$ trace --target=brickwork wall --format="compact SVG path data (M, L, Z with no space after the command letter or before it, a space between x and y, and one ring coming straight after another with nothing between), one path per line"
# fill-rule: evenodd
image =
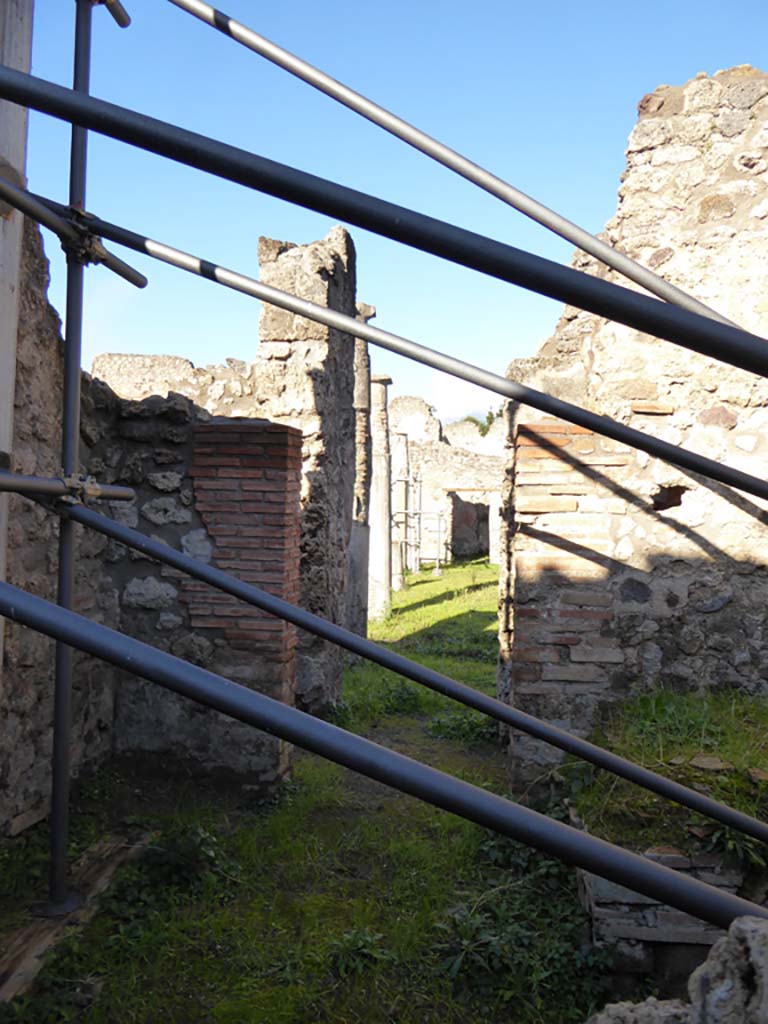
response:
M301 435L297 430L260 420L198 421L192 403L179 397L167 401L154 397L138 403L117 403L125 415L123 433L143 435L141 441L125 444L118 479L130 469L137 492L136 507L121 511L174 547L285 599L296 601L299 572L299 498L301 463ZM120 548L111 552L111 571L120 591L123 628L132 635L287 704L294 703L296 668L296 633L294 627L168 567L133 558ZM115 745L118 750L161 754L210 772L230 774L261 790L269 790L289 768L290 746L257 730L207 710L153 684L122 676L116 703ZM175 448L152 446L169 406L175 410Z
M610 697L618 668L624 664L624 655L614 627L616 608L609 582L612 554L626 505L607 486L631 457L619 446L578 427L551 420L519 425L514 434L514 501L515 531L512 546L512 620L510 624L511 658L507 661L512 703L531 714L561 723L583 735L593 726L598 706ZM516 766L518 782L534 780L546 766L560 760L562 754L520 733L512 737L512 763ZM603 482L584 476L580 466L594 467L607 476Z
M300 534L298 511L301 463L301 435L298 430L265 422L229 420L197 425L195 430L194 459L189 471L194 484L195 508L212 543L211 559L217 567L294 604L298 601ZM180 600L189 606L190 624L195 630L220 630L231 649L260 652L276 664L295 667L296 627L223 593L185 577L180 584ZM288 673L282 685L288 685L287 698L293 681Z
M602 706L632 693L661 687L693 692L729 686L752 694L768 692L765 609L768 598L768 560L765 555L766 502L677 469L657 459L563 427L541 425L539 414L516 408L517 440L506 473L499 693L537 713L584 734L597 723ZM681 86L662 86L641 100L638 123L630 136L616 214L605 228L608 240L760 336L768 335L768 183L764 150L768 144L768 75L744 66L697 77ZM536 357L511 363L508 376L760 477L768 475L768 387L765 380L569 306ZM543 745L516 738L511 747L514 776L531 779L559 757ZM577 269L626 286L626 280L579 252L571 263ZM532 444L526 430L538 431L548 442Z

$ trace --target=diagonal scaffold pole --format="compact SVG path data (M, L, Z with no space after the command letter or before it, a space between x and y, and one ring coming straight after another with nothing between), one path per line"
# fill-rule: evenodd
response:
M731 321L623 253L421 130L282 47L201 0L169 0L173 4L333 99L504 202L511 207L593 256L658 297L690 311L727 323Z
M88 214L94 230L105 238L195 275L365 340L373 344L482 387L505 398L519 402L645 452L676 466L762 498L768 498L768 482L610 419L450 356L295 296L246 276ZM57 213L66 217L68 208L41 197L34 197Z
M323 618L172 548L164 542L145 535L82 505L55 503L53 511L155 560L311 633L400 675L568 753L768 844L768 824L720 803L707 796L647 769L570 733L413 661Z
M342 220L442 258L583 309L746 370L768 377L768 343L761 337L561 265L484 236L182 128L10 69L0 66L0 97L78 124L89 129L258 191Z
M670 905L726 929L735 918L746 915L768 919L768 909L669 868L412 759L116 631L57 606L6 583L0 581L0 614L95 656L211 708L263 730L396 789L545 852L570 865L577 866Z
M65 252L80 250L82 261L102 264L135 287L144 288L148 283L146 278L103 247L98 239L83 227L73 223L67 217L72 215L72 210L67 210L67 216L56 214L34 196L0 176L0 198L27 216L53 232L59 237Z

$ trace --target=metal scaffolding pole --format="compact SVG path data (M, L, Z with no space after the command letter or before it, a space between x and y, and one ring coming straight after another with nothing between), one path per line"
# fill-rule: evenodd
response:
M727 323L732 322L624 254L472 161L278 45L201 0L169 0L173 4L300 79L481 188L640 285L653 294L682 308Z
M726 929L736 917L748 915L768 919L768 910L643 857L446 774L171 655L52 604L5 583L0 583L0 614L78 648L206 706L261 729L401 791L550 854L568 864L580 867Z
M71 647L58 639L55 650L55 671L51 812L51 854L48 901L40 911L51 916L64 915L81 904L82 896L70 888L67 875L67 850L69 830L71 707L73 652ZM62 442L62 475L66 478L79 472L81 355L82 339L84 279L84 259L74 247L67 250L67 267ZM76 0L76 10L73 89L85 95L89 89L91 56L92 0ZM72 609L74 598L76 561L74 523L63 518L60 528L59 541L57 602L61 608ZM71 137L69 201L71 207L82 211L85 207L87 156L87 129L74 125Z
M147 285L147 279L117 257L110 253L101 245L100 241L83 226L65 218L73 213L65 208L65 213L60 215L54 212L35 196L0 177L0 198L21 212L57 234L66 253L80 251L83 262L91 262L100 263L140 289Z
M410 660L346 629L176 550L165 544L80 505L61 505L53 507L57 513L224 592L373 662L566 752L767 843L768 825L743 813L721 804L707 796L673 781L461 683Z
M588 311L747 370L768 377L768 345L763 338L525 252L505 244L436 219L122 107L89 97L12 69L0 68L0 96L52 115L245 186L346 221L373 232Z
M112 224L89 214L89 221L100 236L183 270L363 339L378 346L485 388L495 393L646 452L671 464L763 498L768 498L768 482L652 436L626 425L505 378L348 316L317 305L213 263ZM35 197L55 212L65 217L68 208L39 197Z
M133 489L117 485L101 484L93 478L82 476L73 476L68 479L52 478L18 474L0 470L0 492L10 492L28 495L34 497L77 497L98 498L106 500L130 501L136 497Z

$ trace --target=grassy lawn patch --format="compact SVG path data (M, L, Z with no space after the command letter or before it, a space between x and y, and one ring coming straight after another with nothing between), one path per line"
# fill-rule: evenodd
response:
M583 924L571 871L521 846L313 756L302 754L278 800L265 806L212 785L160 774L143 779L115 764L81 787L74 817L83 836L111 829L152 831L150 850L119 873L96 918L51 955L31 996L0 1008L0 1022L111 1024L315 1024L485 1024L581 1024L601 995L600 965L583 946ZM338 718L360 733L494 791L505 791L505 756L485 718L377 668L358 665L348 671ZM396 599L391 617L371 632L397 650L487 692L493 692L496 655L496 572L484 564L449 567L440 578L421 573ZM36 829L20 841L3 845L7 903L17 914L33 888L23 870L28 860L44 872L45 829Z
M634 698L615 708L595 741L623 756L763 821L768 813L768 700L729 691L708 694L678 693L662 690ZM705 849L719 850L747 866L765 866L768 851L762 844L613 776L580 764L571 764L561 770L569 782L579 814L595 834L639 850L670 843L686 851Z

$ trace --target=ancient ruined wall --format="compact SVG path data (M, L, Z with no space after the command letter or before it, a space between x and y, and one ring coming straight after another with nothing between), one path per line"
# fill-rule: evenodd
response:
M508 492L501 687L519 705L586 733L603 704L635 690L663 685L692 690L722 685L763 693L768 683L768 648L764 637L768 571L765 556L765 503L576 430L559 433L536 413L519 409L514 480ZM755 333L768 335L768 76L742 66L675 87L661 87L641 101L639 121L630 138L617 213L606 229L607 239ZM635 427L762 477L768 473L768 384L754 376L594 316L568 308L536 358L511 364L509 375L612 416ZM513 746L524 773L535 772L537 758L550 758L522 739ZM579 254L572 264L607 279L616 277ZM562 639L577 612L584 621L572 640Z
M372 462L369 521L370 525L370 549L368 583L368 607L371 620L381 620L389 614L391 609L392 567L392 471L388 409L388 388L392 382L386 375L374 375L371 380L371 408L370 413Z
M368 612L368 579L370 555L370 531L369 518L372 468L371 411L371 368L367 342L357 337L354 341L354 405L355 427L355 461L353 513L348 553L346 600L346 626L363 637L367 634ZM364 303L357 303L357 319L364 323L375 317L375 307Z
M301 606L340 624L345 624L348 552L353 514L355 470L354 338L263 303L259 322L260 344L255 375L260 386L259 395L269 418L298 427L303 433L301 576ZM342 227L334 228L322 241L303 246L263 239L259 243L260 276L263 282L355 318L355 253L351 236ZM298 703L306 710L322 710L335 702L340 692L343 651L306 633L299 640Z
M4 661L0 678L0 830L16 833L48 813L53 692L53 641L25 628L7 623ZM38 229L26 221L23 240L12 468L17 472L48 476L60 473L60 417L63 358L59 318L47 301L48 269ZM58 519L26 498L11 495L9 513L8 581L50 601L56 598ZM72 761L74 772L84 762L106 755L110 748L113 711L113 676L110 670L92 659L76 653L73 677ZM77 529L76 538L79 560L76 578L76 609L92 619L114 626L118 616L115 590L98 569L106 542Z
M81 467L103 482L126 484L137 490L134 502L114 502L100 510L199 559L210 562L295 603L299 588L299 503L302 439L299 430L260 419L228 419L222 424L179 393L140 401L119 399L106 383L83 376ZM293 627L192 582L92 532L77 529L76 609L87 616L288 703L294 700L296 635ZM111 753L111 749L160 752L209 770L228 771L263 790L288 769L290 747L269 736L203 710L154 686L120 674L102 662L76 653L73 677L72 769ZM53 641L10 623L0 686L0 831L19 832L48 813L53 683ZM62 350L59 319L47 301L48 270L38 230L27 225L23 259L13 469L26 474L59 475ZM12 495L8 581L50 600L55 600L58 518L30 501ZM235 363L224 400L235 396L238 367Z
M504 452L508 428L506 417L497 420L488 435L482 436L476 423L464 421L443 426L431 406L421 398L401 395L390 403L390 431L398 469L392 474L395 524L401 526L404 508L421 513L420 549L422 559L446 561L489 554L492 563L497 564L499 560L501 490L504 476ZM413 546L416 521L412 516L409 522L409 543ZM395 542L402 543L399 533Z
M102 382L95 383L105 416L100 438L92 452L89 469L106 481L129 484L137 491L134 503L111 503L111 515L193 557L293 602L298 592L301 436L296 430L256 419L212 419L180 395L133 401L118 400ZM286 703L293 704L296 635L294 628L182 574L111 542L106 553L109 575L119 595L122 628L127 634ZM190 702L151 683L122 674L117 694L113 745L119 751L160 753L209 772L228 773L260 789L269 789L287 771L290 750L282 741Z
M351 337L281 310L263 304L259 330L261 342L254 363L248 364L228 359L225 365L196 368L188 361L174 357L108 355L95 359L93 372L121 395L138 399L153 394L182 393L213 415L263 417L298 428L303 434L301 573L301 604L341 625L347 623L347 581L350 537L355 500L356 430L365 407L360 394L364 378L355 399L355 365L365 378L364 355ZM336 227L323 240L303 246L261 238L258 246L262 281L273 286L355 317L355 250L349 233ZM299 640L297 703L306 710L319 711L338 699L342 655L337 649L304 633ZM358 504L365 504L365 487L357 493ZM359 613L352 624L362 630ZM360 315L373 315L369 306Z

